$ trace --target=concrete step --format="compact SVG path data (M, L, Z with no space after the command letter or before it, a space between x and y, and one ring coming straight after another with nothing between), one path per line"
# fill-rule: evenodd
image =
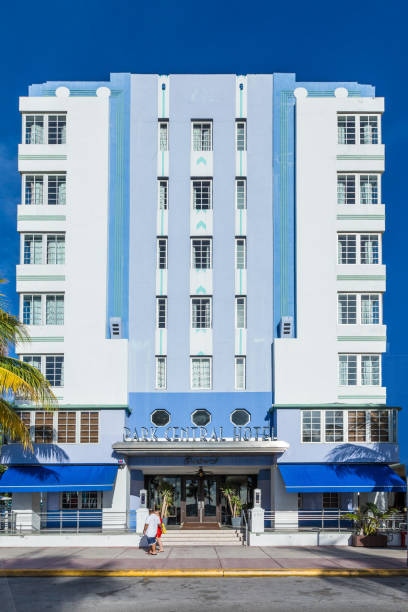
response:
M233 530L199 530L181 530L170 530L165 534L162 537L164 545L171 546L190 546L194 547L199 546L243 546L242 535L239 531Z

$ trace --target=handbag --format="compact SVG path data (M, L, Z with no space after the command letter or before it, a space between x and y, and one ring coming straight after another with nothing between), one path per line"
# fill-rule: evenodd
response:
M141 538L139 544L139 548L147 548L149 547L148 538L146 534L143 534Z
M164 523L161 524L161 528L162 534L168 533L167 532L167 531L166 527Z

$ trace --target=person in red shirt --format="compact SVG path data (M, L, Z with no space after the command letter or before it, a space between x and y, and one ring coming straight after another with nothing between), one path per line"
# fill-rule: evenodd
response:
M161 537L162 535L162 526L163 524L159 509L155 511L155 513L158 517L160 520L160 524L158 525L156 537L157 544L159 545L159 549L158 552L164 552L164 550Z

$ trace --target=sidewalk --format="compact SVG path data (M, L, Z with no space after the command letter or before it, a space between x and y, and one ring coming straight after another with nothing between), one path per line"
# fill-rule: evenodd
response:
M166 547L165 552L154 557L148 556L143 550L128 547L90 548L0 548L0 574L8 570L95 570L99 571L116 570L253 570L379 570L399 570L406 569L407 551L400 549L365 549L349 547L253 547L221 546L206 546L186 547Z

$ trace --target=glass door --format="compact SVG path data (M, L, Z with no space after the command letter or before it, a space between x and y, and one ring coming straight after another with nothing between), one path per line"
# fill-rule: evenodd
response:
M188 476L183 478L184 484L183 490L182 513L182 522L196 522L200 523L209 522L218 522L221 513L219 499L218 482L217 478L212 476Z

